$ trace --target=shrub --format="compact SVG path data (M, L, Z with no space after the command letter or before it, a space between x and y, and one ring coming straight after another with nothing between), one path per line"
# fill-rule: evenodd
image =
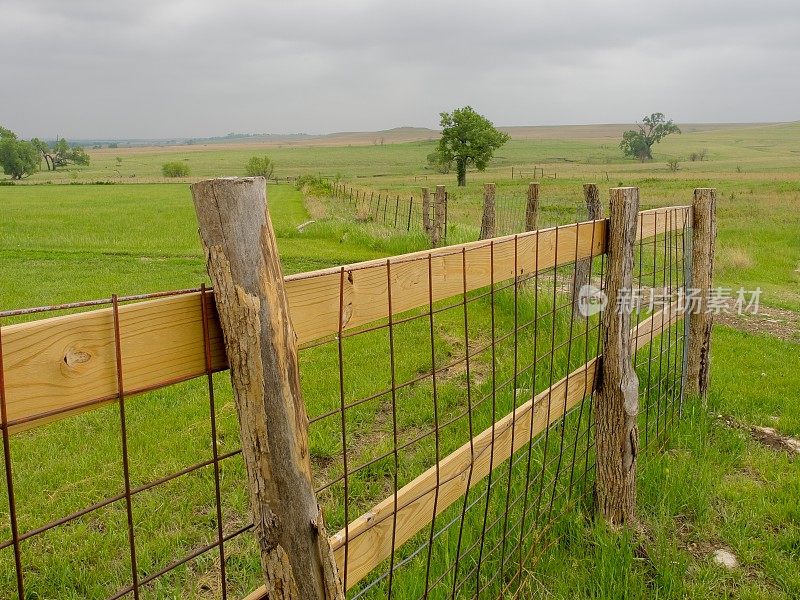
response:
M190 171L189 166L184 162L174 161L165 163L162 166L162 174L166 177L184 177L189 175Z
M257 156L252 156L248 161L245 167L246 175L251 177L258 176L262 176L267 179L271 179L274 171L274 162L269 157L265 156L261 157Z
M310 195L318 197L328 196L332 195L332 185L328 180L318 176L310 175L304 175L297 178L296 183L296 188Z
M670 171L675 172L679 169L679 163L677 159L672 159L667 162L667 166Z

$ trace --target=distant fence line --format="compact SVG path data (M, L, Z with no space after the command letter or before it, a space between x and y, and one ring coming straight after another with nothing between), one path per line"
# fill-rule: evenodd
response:
M533 179L546 178L557 179L557 172L551 172L545 173L543 168L536 166L523 168L511 166L511 179L519 178L520 179Z
M259 180L218 180L193 186L204 245L215 244L208 267L215 287L43 308L44 312L103 305L102 309L0 327L0 401L11 538L0 541L0 549L12 548L15 582L1 593L22 599L37 592L26 585L26 565L41 558L37 541L43 533L117 502L128 506L128 531L130 584L108 596L137 595L188 561L210 552L219 553L221 596L226 598L225 550L235 539L254 531L266 585L246 597L250 600L272 597L267 590L281 588L307 598L523 596L531 559L558 542L557 520L577 502L616 524L635 517L636 445L663 444L681 413L685 390L706 393L711 316L703 312L686 317L678 299L689 287L701 286L699 298L710 297L715 205L713 190L696 190L694 205L638 212L638 188L615 188L607 218L283 277ZM213 439L207 460L136 488L130 486L127 447L123 442L126 492L29 530L20 530L9 446L12 434L113 403L120 405L122 441L126 439L125 407L138 394L199 377L207 377L212 435L215 430L213 373L230 368L243 446L220 454ZM132 497L210 465L216 491L215 540L153 572L142 572L135 555L137 524L130 516ZM220 465L237 455L245 458L253 521L231 528L222 523ZM624 289L661 287L670 301L645 319L620 306ZM608 297L604 313L577 315L573 307L584 285L592 285ZM237 219L210 222L222 204L237 207ZM329 448L323 460L309 461L318 446ZM2 320L41 309L0 312ZM298 480L290 495L276 482ZM281 548L280 569L276 569L275 548Z
M428 187L423 187L419 196L402 197L398 194L393 194L355 187L341 182L333 182L332 189L334 198L347 201L357 218L366 219L397 229L409 232L421 233L428 238L432 247L437 247L445 243L447 238L448 198L445 186L437 185L432 195Z
M584 189L585 202L576 202L565 220L543 219L550 204L540 205L540 183L535 181L528 184L525 193L511 192L492 183L484 184L482 211L456 218L449 204L449 196L445 186L437 185L433 194L428 187L422 187L418 196L407 196L386 191L377 191L343 182L332 182L333 197L346 202L356 218L375 222L397 230L423 234L429 240L431 247L437 247L446 242L448 235L448 223L462 225L475 230L475 239L485 239L533 230L537 228L586 219L589 215L586 185L593 185L594 195L598 193L596 184L585 184ZM443 201L437 198L443 192Z

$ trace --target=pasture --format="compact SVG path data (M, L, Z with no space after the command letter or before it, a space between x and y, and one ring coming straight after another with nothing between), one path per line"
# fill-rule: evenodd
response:
M446 182L459 223L479 219L482 182L494 181L505 196L523 200L526 181L510 180L510 168L540 167L559 176L542 180L542 210L565 223L581 201L581 183L593 179L602 189L622 184L640 186L643 208L689 203L692 187L718 187L718 230L715 286L762 288L762 305L800 311L800 124L704 129L666 139L652 164L623 161L612 137L512 140L486 173L469 173L467 188L455 189L453 175L431 174L422 167L433 142L353 146L122 149L93 151L91 167L57 174L39 173L25 185L0 188L0 310L189 287L208 282L187 181L161 183L160 166L165 160L188 159L194 178L241 174L247 157L262 151L278 161L278 176L312 173L337 175L366 189L409 195L423 187ZM800 558L800 462L753 439L747 430L728 427L720 415L751 425L773 426L785 435L800 436L800 380L795 367L800 361L797 329L784 340L720 325L714 331L712 389L708 411L691 402L663 452L643 455L638 498L643 527L625 540L586 519L579 502L554 525L559 540L531 568L531 592L560 598L605 597L791 598L800 594L796 563ZM12 446L18 488L26 500L23 529L36 528L54 511L62 515L118 490L115 407L111 406L13 437ZM378 224L345 220L328 201L305 197L291 186L269 186L269 204L285 274L397 254L423 248L418 237L398 235ZM125 571L93 560L97 554L117 567L125 561L125 540L107 534L120 529L123 510L112 508L25 544L35 587L42 597L79 598L108 596L125 583ZM208 450L207 413L201 380L142 395L131 403L133 467L139 483L202 459ZM208 475L200 472L179 485L149 491L137 498L136 522L154 541L142 541L143 570L161 568L178 547L189 551L213 532L213 492ZM147 597L215 597L219 564L207 554L149 588ZM227 557L230 591L241 596L258 586L258 553L252 541L242 536ZM225 526L241 526L248 520L241 457L232 457L223 476ZM235 447L239 431L226 373L215 375L220 451ZM409 329L402 368L410 374L425 367L414 351L422 333ZM12 553L0 549L0 596L13 595ZM718 546L733 549L743 567L729 572L713 564L709 556ZM666 157L681 157L708 147L708 161L683 161L677 173L666 169ZM319 466L334 452L323 435L312 439L312 456ZM330 357L312 349L302 356L313 369L328 370ZM455 342L442 335L434 343L440 359L457 350ZM322 409L323 389L305 389L310 412ZM2 488L0 539L9 538L6 492ZM359 418L380 433L386 426L371 420L378 411L365 410ZM429 448L409 458L411 468L430 463ZM343 518L330 498L330 530L341 526ZM477 338L488 324L486 313L476 315L472 327ZM431 416L408 411L409 425L421 426ZM567 324L554 319L542 326L560 336ZM388 367L375 359L372 377L385 380ZM370 489L368 476L363 482L366 498L382 498L383 489ZM57 182L114 181L116 185L57 185ZM557 376L575 366L563 356L555 366ZM76 457L67 473L60 471L64 455ZM364 461L378 452L362 439ZM413 597L413 586L396 590L397 597ZM371 377L353 384L369 390ZM298 231L298 225L313 218L315 222ZM419 398L407 397L409 410ZM467 433L461 428L452 443Z

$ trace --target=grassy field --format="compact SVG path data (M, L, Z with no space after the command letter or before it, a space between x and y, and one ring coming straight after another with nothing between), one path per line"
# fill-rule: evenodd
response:
M782 434L799 436L800 344L717 326L714 336L713 390L708 410L690 401L664 452L643 455L639 499L642 527L621 537L586 519L583 501L562 504L565 514L543 540L559 540L530 567L530 593L562 598L729 598L791 598L800 595L796 565L800 557L800 463L752 439L747 431L729 428L719 414L749 425L775 426ZM430 142L379 146L269 149L287 175L303 172L339 173L366 188L412 194L419 186L448 182L457 216L452 227L472 220L480 204L481 182L493 180L508 198L523 198L525 181L510 181L510 166L543 165L557 170L559 178L543 180L542 209L564 220L580 200L580 184L590 178L605 186L640 185L644 207L688 203L694 186L715 185L719 190L718 286L764 288L762 303L800 310L800 228L799 125L690 132L662 143L656 163L642 165L621 160L613 139L523 140L511 142L488 174L472 174L466 190L456 190L449 175L414 182ZM0 187L0 309L195 286L207 280L187 184L47 185ZM11 438L22 531L118 492L121 484L118 410L112 406ZM28 586L43 598L96 598L112 594L129 580L124 506L118 504L23 544ZM286 273L406 252L423 246L420 238L396 235L381 226L325 218L325 206L286 186L270 186L270 208ZM128 403L133 485L139 485L209 456L208 406L201 379L141 396ZM205 470L136 496L134 507L140 570L146 574L213 538L216 530L212 476ZM147 590L145 598L216 597L219 562L213 552L185 565ZM329 346L302 351L304 393L312 418L338 400L325 391L336 387L335 354ZM353 413L355 458L366 463L386 450L392 431L378 400ZM378 335L352 338L346 352L371 367L359 372L348 392L356 399L385 385L389 368L373 355L387 341ZM252 540L246 535L230 545L226 563L233 597L241 596L258 584L258 560ZM222 491L226 532L247 522L242 461L235 456L223 463ZM431 358L418 350L430 342L426 319L411 322L398 336L401 379L429 369ZM252 148L202 150L193 146L187 154L195 176L236 174ZM430 423L429 388L419 385L400 398L401 427L410 440ZM311 446L318 478L336 476L336 426L321 420L311 430ZM226 373L216 376L219 451L232 450L238 443L236 417ZM390 465L378 460L351 483L363 499L353 510L362 511L387 494ZM435 358L439 364L463 350L451 332L460 326L462 315L445 310L436 317ZM137 160L135 181L157 177L160 163L184 150L120 151L123 162ZM424 557L412 558L395 584L397 598L414 597L424 579ZM400 485L432 462L432 445L421 442L404 454ZM466 380L461 372L441 382L442 415L456 416ZM66 174L67 181L106 179L115 157L95 153L91 168ZM481 299L470 310L470 339L487 340L488 301ZM710 160L670 173L663 164L665 156L681 156L707 146ZM13 597L12 553L0 549L0 597ZM709 555L719 547L731 548L743 565L730 573L714 564ZM437 569L453 560L454 533L448 530L436 543ZM344 524L335 489L322 495L332 531ZM498 335L509 330L514 301L507 291L499 296ZM487 394L489 355L476 359L475 397ZM584 361L580 347L574 356L557 355L552 366L556 378ZM441 452L449 452L469 437L464 420L455 422ZM568 335L568 321L561 315L540 324L559 341ZM0 486L0 540L9 534L4 478ZM497 415L510 411L512 394L498 395ZM477 430L492 421L486 406L475 414ZM497 378L509 370L508 354L501 347ZM501 516L503 498L491 501L491 517ZM550 365L544 364L534 389L544 386ZM478 564L475 552L462 558L465 570ZM573 414L567 435L586 426ZM493 556L485 557L484 573L498 570ZM546 355L551 339L538 338L538 349ZM480 517L469 516L470 525L480 527ZM296 225L317 219L300 232ZM559 478L548 471L547 485ZM532 311L528 297L521 309ZM546 299L537 310L547 313ZM381 584L371 594L380 598Z
M558 177L615 182L626 177L652 177L686 179L736 180L751 178L762 180L775 173L781 173L780 180L798 181L800 122L784 124L710 128L668 137L654 149L654 162L644 164L625 159L618 147L619 137L615 132L601 129L581 137L558 128L548 128L535 138L513 139L499 151L486 173L487 180L511 178L511 168L531 172L534 165L543 168L546 174L556 173ZM189 165L192 179L226 175L244 175L245 162L254 154L267 154L277 162L275 176L281 177L308 174L340 175L347 179L357 178L374 179L392 184L407 182L415 177L428 177L429 182L452 183L454 175L441 177L426 168L426 157L437 143L431 140L379 145L375 144L327 146L237 144L221 147L210 145L129 148L89 150L91 161L90 167L75 167L55 172L40 172L25 180L26 183L58 183L106 181L134 183L162 181L161 167L166 161L183 160ZM690 162L689 154L707 149L707 161ZM665 163L672 158L680 161L680 170L672 174Z

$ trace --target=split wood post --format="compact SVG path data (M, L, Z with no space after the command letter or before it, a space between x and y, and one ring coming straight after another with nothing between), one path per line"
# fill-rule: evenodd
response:
M431 236L431 225L430 202L430 196L428 187L422 187L422 209L423 229L426 236Z
M639 385L631 353L630 326L632 279L639 199L638 188L624 187L611 189L610 216L608 230L608 260L605 283L605 291L608 301L601 317L601 334L603 339L600 380L595 398L596 481L595 486L597 507L600 514L612 527L634 522L636 499L636 462L638 450L638 429L637 424Z
M581 314L580 307L580 298L579 293L582 288L590 283L591 268L592 262L591 257L578 260L575 266L575 275L574 286L572 295L573 307L573 314L576 319L586 318ZM583 188L588 216L588 220L598 220L603 218L602 215L603 211L598 188L596 184L584 184Z
M484 240L494 238L496 234L496 218L495 195L496 187L494 183L486 183L484 186L484 192L483 213L479 240Z
M292 327L275 238L267 208L264 177L206 180L192 185L191 189L227 352L239 420L243 456L248 476L248 492L268 598L344 599L321 511L314 494L307 436L308 418L300 391L296 335Z
M443 185L437 185L435 190L434 203L434 216L432 242L432 247L439 247L446 236L446 216L447 206L446 187Z
M525 225L526 231L532 231L538 228L539 195L539 182L530 182L528 187L525 220Z
M689 320L689 332L687 356L687 370L686 391L691 394L700 395L705 403L708 389L711 352L711 333L714 315L708 311L708 300L711 293L716 233L716 190L712 188L699 188L694 190L692 211L693 215L691 273L690 287L695 300L686 309L690 311Z

